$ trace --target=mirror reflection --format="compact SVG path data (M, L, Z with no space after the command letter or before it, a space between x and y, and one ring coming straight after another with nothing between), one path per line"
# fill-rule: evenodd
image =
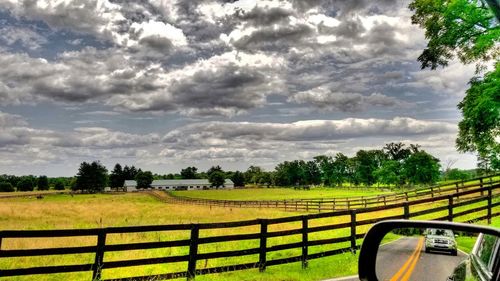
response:
M499 253L499 241L497 237L475 233L457 232L448 229L432 228L423 229L413 228L395 229L385 236L378 250L376 265L376 272L379 280L396 281L422 281L426 280L433 281L440 280L447 281L491 280L492 276L493 262Z

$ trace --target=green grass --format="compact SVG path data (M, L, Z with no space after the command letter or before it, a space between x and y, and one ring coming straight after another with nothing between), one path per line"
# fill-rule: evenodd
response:
M249 189L217 190L204 190L182 191L172 191L173 195L182 196L193 198L206 199L235 200L273 200L306 199L335 198L361 196L371 196L390 193L377 190L378 189L354 188L314 188L310 190L296 190L292 188L253 188Z

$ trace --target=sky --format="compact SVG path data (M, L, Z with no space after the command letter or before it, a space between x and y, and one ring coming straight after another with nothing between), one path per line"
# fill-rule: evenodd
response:
M0 174L64 176L75 175L81 162L99 160L111 170L116 162L162 174L179 172L181 168L194 165L203 171L215 164L226 170L245 170L252 164L271 171L278 162L299 159L309 160L318 155L333 155L340 152L352 157L359 149L379 149L388 142L416 143L440 159L442 164L453 163L456 168L475 168L475 155L458 153L454 146L461 114L456 106L463 98L475 68L452 60L448 67L435 70L421 70L417 59L426 45L424 31L412 23L407 1L398 0L328 1L220 1L204 0L96 1L92 0L24 1L0 0Z

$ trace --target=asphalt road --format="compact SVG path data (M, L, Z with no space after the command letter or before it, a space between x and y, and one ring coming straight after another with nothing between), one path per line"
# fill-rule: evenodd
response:
M447 253L425 253L425 248L423 238L422 238L419 246L419 238L413 237L405 237L384 245L380 247L377 257L377 276L380 281L445 281L459 263L467 257L459 251L457 256L453 256ZM360 281L356 276L336 279L330 279L330 281Z
M453 256L447 253L425 253L424 238L405 237L391 243L384 245L379 249L377 257L377 267L376 265L377 275L379 280L396 281L445 281L459 263L467 257L459 251L457 256Z

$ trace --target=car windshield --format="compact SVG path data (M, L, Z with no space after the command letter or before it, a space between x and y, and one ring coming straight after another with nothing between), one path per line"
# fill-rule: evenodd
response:
M429 235L438 236L454 237L454 235L452 231L451 230L439 229L429 229L428 232Z

